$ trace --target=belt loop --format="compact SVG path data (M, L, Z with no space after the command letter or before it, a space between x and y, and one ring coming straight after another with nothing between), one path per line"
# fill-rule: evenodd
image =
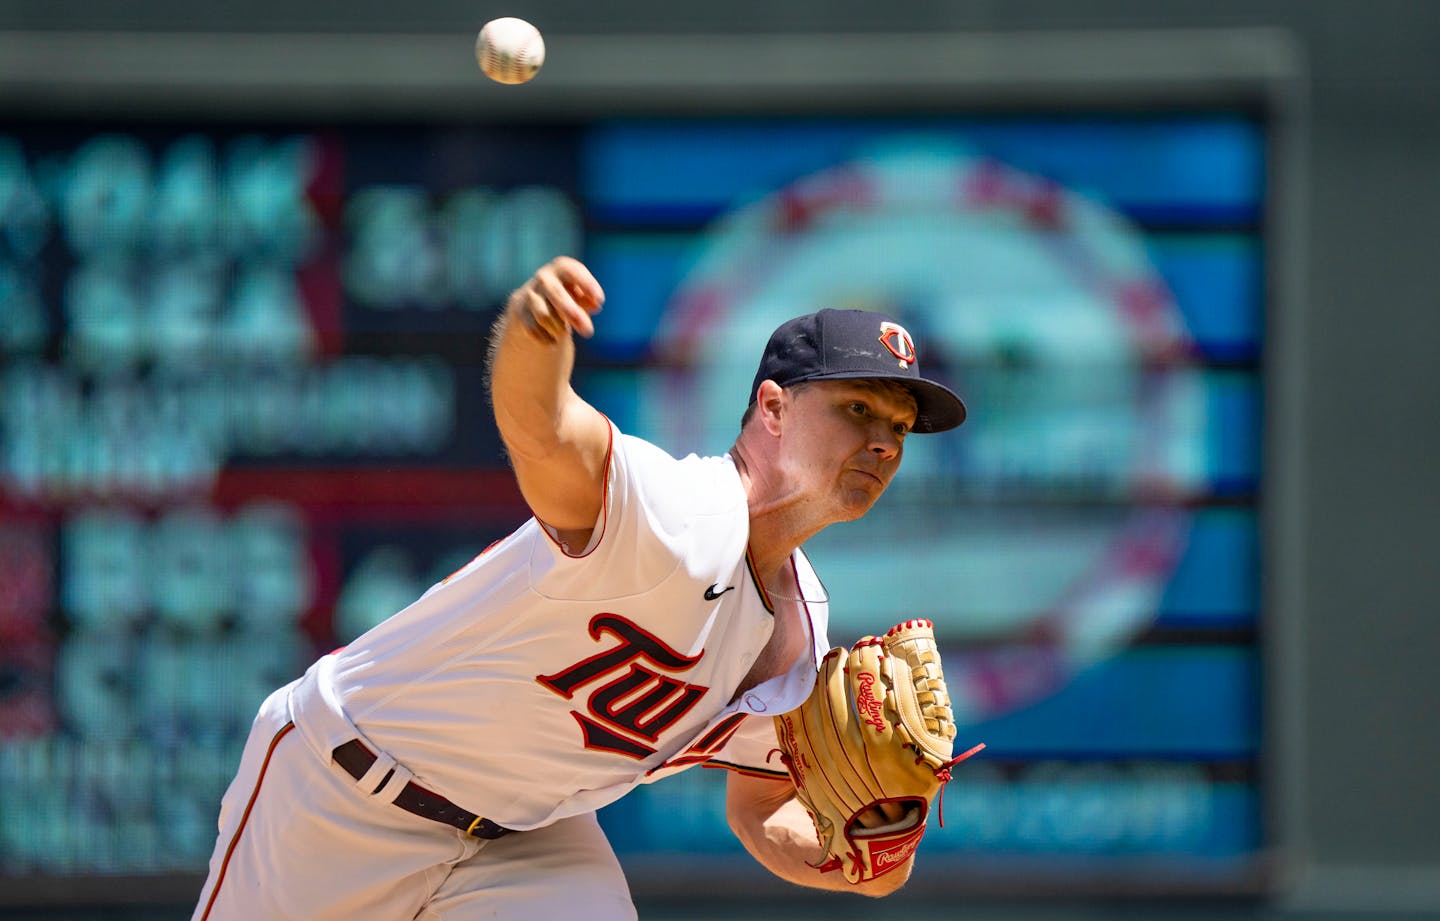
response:
M362 776L355 781L355 785L366 795L373 796L386 786L397 764L394 758L386 753L380 752L371 765Z
M391 759L392 769L389 774L373 791L370 795L386 802L394 802L404 791L407 786L414 778L414 774L403 765Z

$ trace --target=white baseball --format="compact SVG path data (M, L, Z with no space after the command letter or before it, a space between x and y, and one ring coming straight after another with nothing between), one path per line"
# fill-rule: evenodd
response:
M543 64L545 55L544 41L537 28L527 21L512 17L501 17L486 23L477 36L475 53L480 68L491 79L504 84L518 84L527 82L536 75Z

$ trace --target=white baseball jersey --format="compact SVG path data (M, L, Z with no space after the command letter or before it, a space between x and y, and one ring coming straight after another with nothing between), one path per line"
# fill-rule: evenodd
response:
M547 528L531 520L394 616L315 665L290 696L294 723L318 754L357 737L394 758L425 787L504 826L523 831L598 809L639 785L702 762L784 777L784 768L766 759L776 742L770 717L798 706L811 690L820 658L828 648L826 604L802 604L808 618L813 656L802 656L789 671L731 700L772 633L772 603L749 564L747 498L731 458L675 457L613 428L603 509L588 546L566 550ZM802 552L791 560L804 597L824 598L824 592Z

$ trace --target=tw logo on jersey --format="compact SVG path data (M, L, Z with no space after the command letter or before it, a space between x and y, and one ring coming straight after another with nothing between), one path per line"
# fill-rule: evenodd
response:
M578 690L586 689L585 712L570 711L581 727L585 747L618 753L640 760L658 751L650 744L694 707L709 688L681 681L673 675L690 670L703 656L703 650L695 656L683 655L635 624L613 613L600 613L591 618L588 634L598 642L604 634L618 641L613 646L551 675L536 675L536 681L568 700L573 700Z

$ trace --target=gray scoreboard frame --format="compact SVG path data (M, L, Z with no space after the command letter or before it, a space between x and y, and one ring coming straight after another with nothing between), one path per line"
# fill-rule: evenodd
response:
M525 121L641 114L817 114L1075 109L1154 110L1231 106L1263 113L1267 142L1264 488L1262 492L1262 601L1265 699L1262 781L1270 855L1256 893L1306 902L1304 888L1314 880L1311 840L1304 811L1306 768L1314 741L1306 738L1302 630L1306 605L1304 408L1304 235L1308 178L1308 66L1300 39L1282 28L968 31L931 33L571 34L546 30L547 64L532 84L507 88L484 80L473 61L472 34L0 31L0 118L34 115L96 119L205 117L256 120L349 120ZM194 875L138 878L74 877L9 879L0 894L0 907L176 904L192 898L199 884ZM637 897L674 895L672 885L646 891L647 882L674 876L665 872L632 878ZM778 882L754 894L779 896L786 887Z

